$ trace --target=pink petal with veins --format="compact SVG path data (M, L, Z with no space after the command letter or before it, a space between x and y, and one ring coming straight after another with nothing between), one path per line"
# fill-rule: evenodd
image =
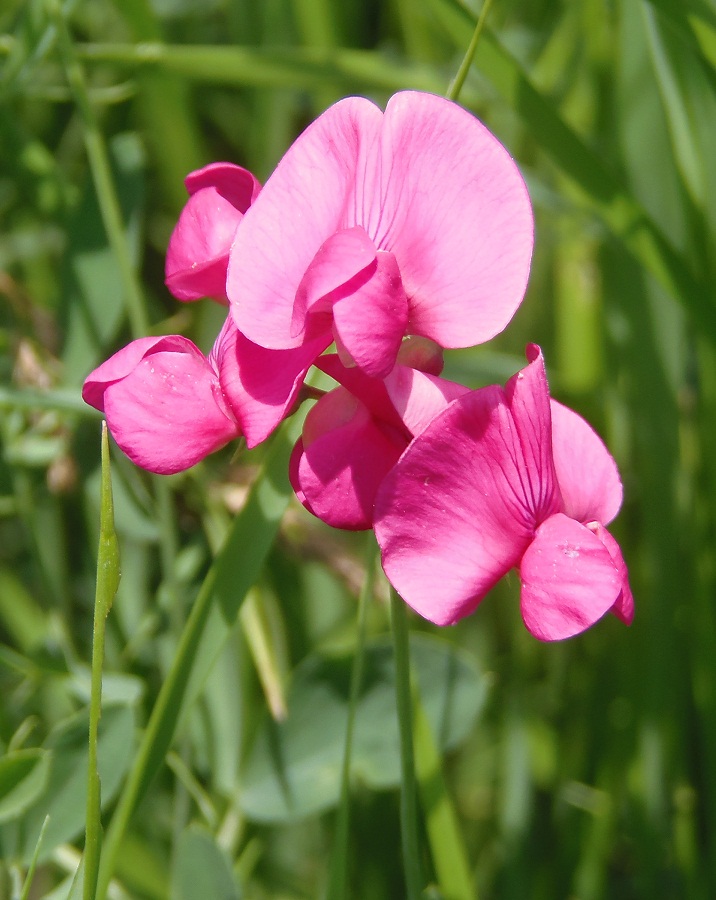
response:
M466 347L481 343L501 332L513 316L524 295L529 275L533 241L533 220L529 197L519 170L503 146L472 114L444 98L421 92L400 92L390 99L385 112L377 165L378 183L373 194L369 222L359 221L380 249L390 250L396 257L410 305L409 332L429 337L445 348Z
M354 97L343 100L331 107L303 132L280 161L256 201L247 212L244 225L237 234L230 256L228 271L227 291L237 326L249 339L267 348L284 349L295 345L296 322L294 308L304 277L325 242L338 232L359 224L346 208L351 188L379 131L382 118L380 110L368 100Z
M246 215L246 222L238 231L230 254L227 291L237 325L251 340L267 348L285 349L317 334L304 315L311 306L306 294L311 268L335 236L359 227L377 251L388 253L394 272L379 263L378 274L387 284L390 302L379 302L383 293L369 284L366 292L353 261L347 258L344 267L331 251L331 264L344 280L341 296L333 298L334 333L341 352L371 374L381 376L390 370L400 345L395 336L409 332L427 337L444 347L465 347L487 340L506 326L522 299L529 271L533 237L531 205L519 170L496 138L468 112L446 99L417 92L404 92L392 98L385 113L363 98L349 98L328 109L294 142ZM315 310L330 313L322 299ZM386 336L379 347L375 338L385 332Z
M527 458L523 452L521 430L516 427L504 389L494 386L467 393L453 402L419 434L383 482L375 502L375 528L386 574L406 602L423 617L441 625L450 624L472 612L492 586L516 564L533 538L536 523L532 502L535 493L556 512L559 500L556 491L548 498L546 486L554 483L553 470L541 471L535 466L541 457L534 453L535 440L530 442ZM537 409L532 418L544 433L550 422L541 422ZM523 392L520 385L517 389L518 399Z

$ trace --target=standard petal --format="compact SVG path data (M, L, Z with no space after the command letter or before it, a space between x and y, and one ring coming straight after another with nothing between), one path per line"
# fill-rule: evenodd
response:
M605 544L585 526L559 512L543 522L520 562L522 616L526 626L532 635L541 640L550 641L569 638L586 630L614 607L622 591L622 578Z
M378 248L392 251L398 260L403 284L410 301L410 331L431 338L445 348L468 347L488 340L504 328L520 304L527 286L533 242L533 219L529 197L518 168L498 140L471 114L448 100L425 93L407 92L396 94L387 105L381 134L380 155L374 189L356 222L364 226Z
M494 386L463 394L438 415L412 443L384 481L377 495L375 510L375 531L382 553L384 571L403 598L419 614L439 625L451 624L473 611L491 587L517 563L533 537L535 525L524 486L524 463L519 458L519 442L502 388Z
M188 468L239 434L240 430L223 402L216 374L204 356L194 347L194 352L159 351L143 358L127 376L106 388L104 398L104 410L109 428L118 445L131 460L141 467L160 474L171 474Z
M618 543L602 524L598 522L590 522L587 526L600 540L607 549L620 577L621 583L621 593L611 611L627 625L632 623L634 615L634 601L629 582L628 570Z
M391 253L379 252L376 259L376 265L368 280L334 302L333 307L334 331L337 346L344 363L353 362L367 374L376 378L383 378L389 373L395 364L408 319L408 303L395 258Z
M325 241L336 232L357 223L344 221L349 194L368 147L375 141L382 119L381 111L367 99L348 98L331 107L304 131L289 149L246 214L244 225L239 231L231 251L228 271L227 292L238 327L249 339L265 347L279 349L295 346L297 341L292 336L293 308L299 286L310 264Z
M328 524L341 529L358 530L370 528L373 522L373 507L376 493L386 475L397 461L407 442L402 436L384 428L371 417L367 409L344 388L339 387L322 397L309 413L305 422L301 449L297 450L290 471L292 483L299 499L312 513Z
M249 448L261 443L292 410L309 368L327 345L328 340L319 339L290 350L268 350L251 342L240 333L229 315L210 356L218 372L222 390L238 421Z
M623 491L617 465L599 436L583 418L570 409L552 400L552 413L553 453L555 467L564 505L563 510L567 515L583 523L598 521L605 525L612 521L621 507Z
M132 372L142 359L153 351L166 350L181 352L200 352L191 341L181 336L173 335L171 336L147 337L135 340L117 352L88 375L83 385L82 396L84 401L100 411L104 411L104 395L108 386L124 378Z

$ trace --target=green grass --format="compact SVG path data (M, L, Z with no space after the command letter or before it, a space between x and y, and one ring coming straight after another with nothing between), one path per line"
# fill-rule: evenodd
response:
M625 505L614 527L630 569L638 611L631 630L610 619L565 645L538 645L520 622L516 578L503 582L470 619L440 632L410 617L412 635L436 634L440 642L412 653L419 674L459 651L463 729L444 739L434 719L443 695L424 697L415 717L421 867L434 886L463 897L466 877L482 898L712 898L716 892L716 344L716 167L716 16L712 3L634 0L518 3L494 2L460 97L507 145L528 180L538 223L529 294L511 326L490 346L448 355L446 374L477 386L519 368L527 340L544 346L553 393L585 415L605 437L624 474ZM163 287L163 253L184 198L183 177L191 169L220 158L241 163L265 180L298 131L342 94L362 93L381 103L403 87L446 93L466 53L479 7L456 0L344 0L160 0L72 0L61 3L10 0L0 16L0 898L82 896L71 884L83 849L94 604L101 488L99 419L78 397L84 375L117 348L140 333L181 332L210 347L222 311L203 305L179 306ZM389 695L394 681L379 664L389 621L387 590L380 578L366 607L364 688L351 702L350 675L365 554L360 536L332 533L298 508L285 482L286 433L251 453L228 448L183 475L150 479L113 450L111 479L123 578L106 624L102 714L96 746L104 829L98 898L109 884L139 900L217 896L296 900L320 897L343 864L349 897L392 900L406 895L401 857L398 749L377 758L361 725L361 705ZM257 761L255 747L283 748L292 735L285 783L301 785L301 765L325 762L328 781L312 776L293 809ZM352 702L356 716L350 815L341 810L341 743L313 746L320 729L340 733ZM440 834L454 828L458 874L450 881L451 850ZM292 705L317 711L305 727L290 716ZM271 719L286 698L288 723ZM239 613L250 588L251 616Z

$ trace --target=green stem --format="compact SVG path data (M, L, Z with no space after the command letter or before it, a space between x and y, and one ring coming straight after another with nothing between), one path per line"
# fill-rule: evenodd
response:
M114 523L107 426L103 422L101 447L102 465L100 518L100 531L96 591L94 613L89 725L88 781L86 819L86 832L84 854L84 879L83 900L94 900L98 876L101 841L101 788L97 755L99 723L101 715L102 687L102 673L104 657L106 620L119 584L119 556Z
M464 58L456 75L449 87L446 95L449 100L457 101L462 89L470 68L473 62L479 40L490 8L492 4L492 0L484 0L482 8L479 16L469 45Z
M343 900L347 896L349 831L350 823L350 774L355 717L362 681L365 656L366 624L368 603L373 593L377 547L372 532L369 532L366 556L366 568L365 577L358 601L357 640L351 675L349 704L344 752L342 767L341 796L336 825L327 896L331 900Z
M149 334L149 323L139 280L131 260L128 246L124 234L124 226L121 208L114 185L108 154L89 94L83 69L76 52L59 0L46 0L47 10L57 29L58 44L62 55L69 85L82 121L85 146L104 225L112 252L117 262L123 287L127 310L134 338Z
M86 832L84 854L84 864L85 868L83 896L84 900L93 900L96 888L101 842L101 790L97 754L99 722L101 714L102 686L102 674L105 640L105 622L100 603L96 601L94 614L89 732L88 780L86 818Z
M413 749L412 698L409 651L409 633L405 603L391 587L391 617L395 662L396 703L399 727L401 766L401 836L407 900L419 900L424 882L420 860L415 769Z

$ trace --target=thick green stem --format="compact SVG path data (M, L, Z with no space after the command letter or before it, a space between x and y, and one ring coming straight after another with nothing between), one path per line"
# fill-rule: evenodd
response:
M407 900L419 900L424 882L420 858L416 785L413 747L412 698L409 650L409 633L405 603L391 587L391 621L394 647L396 699L400 741L401 771L401 836Z

